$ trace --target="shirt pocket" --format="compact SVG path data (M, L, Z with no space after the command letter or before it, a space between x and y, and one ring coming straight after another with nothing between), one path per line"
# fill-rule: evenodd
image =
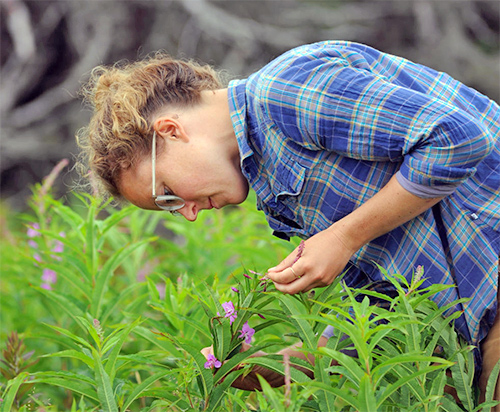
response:
M275 197L275 201L284 201L288 196L296 197L300 195L303 187L306 174L306 169L299 163L293 159L289 158L286 162L277 162L275 169L274 178L271 184L271 189Z

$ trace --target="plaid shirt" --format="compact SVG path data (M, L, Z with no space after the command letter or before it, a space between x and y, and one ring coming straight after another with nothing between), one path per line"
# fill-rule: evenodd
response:
M407 223L368 243L352 257L344 279L349 286L362 286L374 282L385 285L377 264L391 273L399 273L410 279L417 265L423 265L427 282L456 286L438 294L433 299L440 307L458 298L472 298L470 302L459 305L452 310L463 310L463 314L454 324L466 340L476 345L487 333L495 317L500 236L500 108L491 100L447 75L398 57L382 53L367 46L348 42L331 41L298 47L282 55L245 80L235 80L229 84L228 95L233 125L240 149L242 171L257 195L258 209L263 210L276 235L309 237L323 230L358 207L380 190L394 174L406 189L422 198L449 195L437 205Z

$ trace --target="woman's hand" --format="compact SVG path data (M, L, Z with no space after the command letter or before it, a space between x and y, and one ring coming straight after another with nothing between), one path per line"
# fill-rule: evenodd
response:
M295 251L276 267L269 269L267 275L275 284L277 289L283 292L292 294L318 287L328 286L342 272L351 256L359 250L363 245L403 224L422 213L440 201L444 197L430 198L420 198L404 189L394 175L389 182L375 195L355 210L326 229L307 240L301 258L294 263L298 250Z
M254 365L250 373L241 375L233 382L231 386L239 389L251 391L261 390L261 386L257 377L257 374L261 375L272 387L277 387L284 384L284 377L278 373L265 368L258 365ZM208 359L209 354L213 354L213 346L202 348L201 353ZM240 352L244 352L250 348L250 345L243 343ZM267 354L262 351L258 351L250 357L263 356ZM241 368L239 365L236 370Z
M343 271L350 258L357 251L354 247L349 245L348 239L334 226L333 226L313 236L304 242L303 249L298 260L299 251L297 247L293 252L277 266L268 270L267 277L273 281L277 289L282 292L292 294L309 291L310 289L327 286Z
M278 387L284 385L285 377L277 372L270 370L258 365L254 365L249 373L241 375L233 382L231 386L239 389L251 391L261 390L261 386L257 377L257 375L261 375L270 385L272 387ZM307 356L304 352L300 351L301 343L297 343L278 352L278 354L282 355L286 354L290 357L294 357L308 361L312 364L314 364L314 356L311 355ZM210 354L213 354L213 346L202 348L201 352L207 359ZM313 376L311 371L302 367L294 366L297 369L303 372L312 378ZM319 347L325 346L328 338L321 336L318 342ZM248 350L251 346L243 342L240 352ZM263 351L259 351L250 356L253 357L268 355ZM234 369L238 369L242 366L240 366Z

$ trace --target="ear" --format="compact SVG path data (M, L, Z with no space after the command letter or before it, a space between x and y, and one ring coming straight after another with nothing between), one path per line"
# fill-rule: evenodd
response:
M177 115L165 115L157 118L153 123L153 127L159 137L176 140L183 139L187 139L187 135L182 125L179 120Z

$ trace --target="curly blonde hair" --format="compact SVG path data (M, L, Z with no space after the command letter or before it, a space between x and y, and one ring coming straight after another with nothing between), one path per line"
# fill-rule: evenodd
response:
M156 115L167 106L184 107L199 103L202 90L216 90L224 87L221 74L208 65L203 65L190 60L177 60L162 52L158 52L139 61L133 62L120 62L112 66L99 66L92 71L89 80L82 88L81 92L83 99L91 108L93 112L89 125L78 131L76 138L81 151L76 166L80 174L88 179L96 193L103 197L111 196L118 200L122 200L117 185L122 171L131 167L139 159L151 152L152 123Z

